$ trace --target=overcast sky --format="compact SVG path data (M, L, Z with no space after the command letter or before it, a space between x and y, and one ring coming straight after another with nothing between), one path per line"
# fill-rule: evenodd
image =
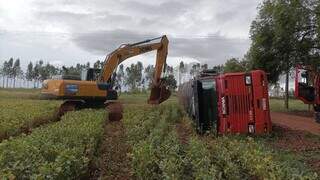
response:
M24 66L30 61L42 60L55 64L75 65L77 63L93 62L98 59L102 60L110 52L116 48L122 43L134 42L167 34L170 42L169 47L168 63L172 65L178 64L179 60L190 61L196 60L212 65L223 64L228 57L242 57L247 51L250 45L249 34L250 25L257 13L256 9L261 0L159 0L155 1L137 0L133 1L128 0L11 0L0 0L0 64L11 57L20 58ZM130 63L141 59L145 64L154 63L155 52L136 57L126 62Z

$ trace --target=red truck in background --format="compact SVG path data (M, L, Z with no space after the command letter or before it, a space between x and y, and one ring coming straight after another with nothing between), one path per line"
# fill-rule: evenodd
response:
M313 105L315 114L315 118L316 122L320 123L320 72L310 66L307 66L297 65L295 71L295 90L294 94L296 98L300 99L302 101L306 104L310 104Z

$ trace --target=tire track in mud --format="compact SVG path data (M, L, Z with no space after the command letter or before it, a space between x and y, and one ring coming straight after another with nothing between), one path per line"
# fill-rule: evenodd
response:
M99 169L94 176L89 179L133 179L130 159L128 154L131 150L129 145L127 144L126 139L125 129L124 125L122 121L116 121L112 122L108 121L105 127L105 134L99 151Z

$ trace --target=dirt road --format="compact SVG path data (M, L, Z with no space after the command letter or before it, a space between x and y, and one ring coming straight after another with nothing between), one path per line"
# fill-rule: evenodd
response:
M129 146L126 142L125 129L122 121L116 121L112 122L108 122L105 128L105 136L102 143L100 151L100 166L100 172L96 172L95 176L90 179L94 180L99 179L101 180L108 179L114 180L119 179L124 180L128 179L132 179L132 172L128 155L129 151L130 151Z
M305 117L287 114L288 113L271 112L271 118L273 123L284 127L287 127L294 130L300 130L307 131L314 134L320 135L320 124L315 122L315 120L311 117Z

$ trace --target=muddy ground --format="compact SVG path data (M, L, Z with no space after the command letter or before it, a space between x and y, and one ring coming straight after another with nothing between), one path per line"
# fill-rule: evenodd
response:
M108 121L105 127L105 132L103 141L99 151L99 159L98 164L99 168L95 170L90 179L111 179L109 180L118 179L124 180L127 179L133 179L131 167L130 162L129 154L131 151L130 146L127 144L126 139L125 129L122 121Z
M309 117L300 116L292 114L276 112L271 112L271 115L272 123L282 127L285 127L294 130L300 130L309 132L316 135L320 135L320 124L315 122L313 116Z

